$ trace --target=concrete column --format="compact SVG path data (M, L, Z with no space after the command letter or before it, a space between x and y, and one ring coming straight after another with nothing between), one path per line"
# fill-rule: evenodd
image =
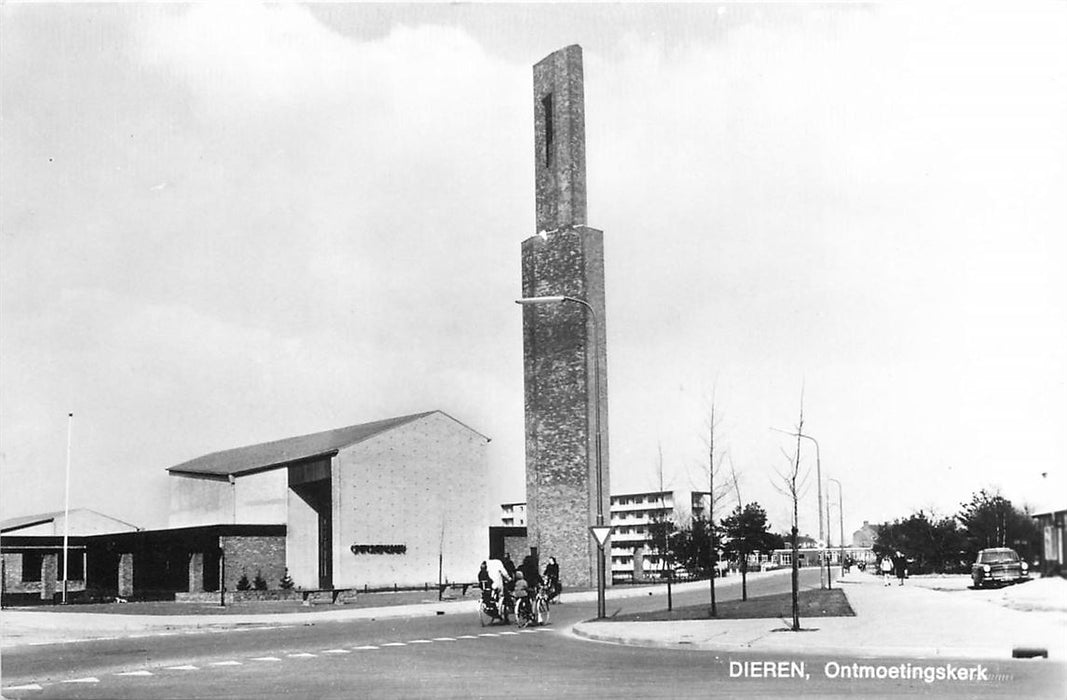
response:
M41 592L40 596L42 600L53 600L57 588L58 556L55 554L45 554L42 559L40 584L41 582Z
M132 595L134 587L134 558L132 553L122 553L120 557L118 573L118 596L126 598Z
M188 592L204 592L204 554L199 552L195 552L190 555L188 567Z

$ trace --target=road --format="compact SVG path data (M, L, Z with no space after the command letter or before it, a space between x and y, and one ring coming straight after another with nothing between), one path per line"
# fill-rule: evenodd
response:
M1062 697L1065 680L1063 665L1031 660L983 662L985 679L938 682L841 679L829 677L840 666L856 662L874 665L945 666L947 659L843 658L814 654L778 655L637 648L592 642L570 636L568 626L595 615L595 602L554 605L550 625L530 631L501 626L481 628L474 613L377 621L323 622L187 634L164 635L7 649L2 660L4 698L270 698L555 697L672 697L814 695L1005 697ZM608 600L608 614L664 608L664 596ZM787 575L750 583L750 596L788 591ZM707 590L675 595L675 605L696 604L707 600ZM739 596L737 586L724 582L718 587L723 600ZM768 669L796 672L800 677L765 678ZM803 586L818 586L818 574L806 571ZM960 660L954 668L975 668L975 662Z

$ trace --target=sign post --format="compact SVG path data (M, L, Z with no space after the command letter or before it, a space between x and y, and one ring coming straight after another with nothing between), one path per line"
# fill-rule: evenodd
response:
M597 525L589 527L589 530L595 539L598 549L598 562L597 567L598 571L597 602L597 619L602 619L606 617L605 604L605 594L604 549L613 528L609 525Z

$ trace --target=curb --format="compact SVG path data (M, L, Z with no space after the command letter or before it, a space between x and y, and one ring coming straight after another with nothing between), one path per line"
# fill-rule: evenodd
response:
M685 642L658 638L629 636L592 630L589 626L617 624L616 623L577 623L572 630L573 635L591 641L629 646L676 649L682 651L728 652L755 651L771 653L785 653L801 655L838 655L856 658L881 657L896 657L999 660L1013 658L1013 650L1009 648L977 647L969 648L866 646L841 646L804 643L783 645L754 642L715 642L711 641ZM805 642L813 641L808 637Z

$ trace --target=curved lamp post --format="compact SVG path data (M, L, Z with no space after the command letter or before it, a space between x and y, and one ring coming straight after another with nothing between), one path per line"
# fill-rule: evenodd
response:
M817 461L817 487L818 509L819 531L819 538L825 548L825 532L824 527L822 490L821 487L821 461L819 445L816 439L806 434L786 431L775 428L771 430L810 440L815 444ZM828 576L829 563L827 560L826 572L822 571L824 567L820 566L820 588L826 588L828 584L829 574Z
M595 409L594 413L595 439L596 507L596 523L599 528L604 526L602 483L601 440L601 403L599 357L600 353L600 342L599 321L594 307L584 300L568 296L559 295L557 296L543 296L518 299L515 303L522 305L533 305L567 303L579 304L584 308L593 324L594 340L594 375ZM606 618L605 605L605 571L603 545L598 541L597 578L597 619Z

